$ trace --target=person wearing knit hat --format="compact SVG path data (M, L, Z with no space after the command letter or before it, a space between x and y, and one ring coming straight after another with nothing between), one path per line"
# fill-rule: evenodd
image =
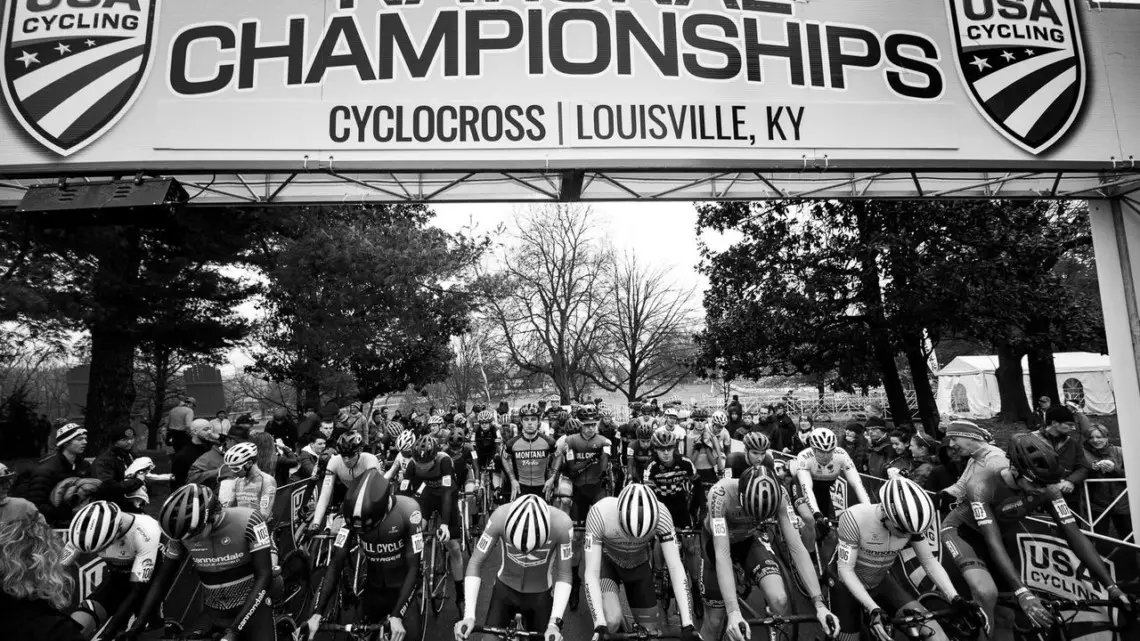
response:
M127 508L131 505L126 499L126 495L136 490L144 484L143 480L133 476L127 477L126 470L135 459L132 452L135 442L135 433L133 428L128 425L113 426L107 430L109 445L97 455L92 466L93 476L103 482L98 498L112 502L123 508Z
M1005 452L1001 449L991 444L992 436L989 431L968 420L962 419L954 419L947 428L947 448L950 456L966 461L965 469L959 479L950 487L936 494L935 501L940 509L945 509L961 500L965 495L967 484L970 478L981 469L992 469L999 470L1009 466L1009 462Z
M56 445L57 449L62 449L71 441L75 439L81 439L83 446L77 453L81 454L86 443L87 430L78 424L74 423L67 423L58 429L56 433Z
M1050 406L1045 413L1045 425L1035 432L1056 451L1060 464L1065 473L1065 478L1059 482L1058 486L1071 508L1078 507L1079 490L1092 470L1084 452L1083 437L1077 429L1076 417L1070 408L1062 406Z
M56 453L43 460L33 471L27 487L26 498L33 503L52 527L68 527L72 516L71 506L57 506L52 504L51 499L52 492L61 481L73 477L92 477L90 466L83 457L87 444L87 429L75 423L67 423L59 428L56 433Z

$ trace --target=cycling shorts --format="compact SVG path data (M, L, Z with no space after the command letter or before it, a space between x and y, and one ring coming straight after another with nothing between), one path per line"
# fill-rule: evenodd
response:
M98 627L102 627L114 614L126 598L131 595L130 572L111 570L109 566L105 566L103 578L99 585L80 605L79 610L88 611L96 621ZM131 605L131 611L136 612L141 603L141 598Z
M834 481L827 481L813 480L812 491L817 505L821 513L828 518L835 518L835 514L831 496L831 491ZM796 478L791 484L791 494L793 505L798 506L806 500L802 484Z
M519 496L529 495L544 496L545 490L545 485L527 485L519 483Z
M570 515L575 524L579 525L583 524L587 516L592 505L603 498L608 497L608 492L605 484L587 484L574 486L572 496L572 501Z
M741 564L750 580L757 580L770 576L781 576L781 571L771 541L763 542L754 538L750 538L730 545L730 558L734 564ZM702 535L705 540L705 553L701 560L702 568L700 576L700 588L706 607L723 608L724 603L716 573L716 565L711 536L706 533Z
M421 512L425 522L430 521L433 515L437 513L442 514L442 505L443 499L442 495L432 492L426 492L417 499L421 508ZM447 523L451 540L458 540L461 535L461 525L459 511L457 503L453 497L453 502L449 522ZM428 536L434 536L434 533L425 533L425 538Z
M668 497L660 499L660 503L666 507L672 516L674 527L687 529L692 527L692 519L688 497L682 496L676 497Z
M198 636L207 637L214 632L223 630L237 623L234 619L241 607L228 610L220 610L206 606L199 615L185 628L184 633L187 637ZM274 623L272 610L267 601L263 600L250 614L244 629L236 638L240 641L276 641L276 631Z
M506 628L516 613L521 614L524 620L525 629L533 631L545 631L549 623L553 604L552 592L548 590L535 593L523 593L505 585L502 581L496 580L488 607L485 626Z
M837 580L831 590L831 610L839 619L841 633L857 634L862 631L864 609L862 605L851 593L842 581ZM867 591L878 603L896 611L911 602L917 602L917 595L908 590L905 581L896 576L895 570L900 567L897 563L877 588Z
M652 569L650 563L644 563L632 568L623 568L613 563L603 554L601 559L600 576L603 591L606 591L606 582L611 582L615 587L624 585L629 607L636 610L645 610L657 607L657 600Z
M940 532L940 539L945 550L956 567L962 572L973 569L981 569L989 571L989 568L997 566L992 561L988 545L981 533L964 525L944 527ZM1012 591L1012 587L1001 577L1001 573L990 572L995 584L1002 593Z

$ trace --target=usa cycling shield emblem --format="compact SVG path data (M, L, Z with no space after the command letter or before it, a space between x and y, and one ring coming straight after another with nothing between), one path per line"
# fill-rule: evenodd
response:
M48 149L65 156L75 153L107 132L128 111L144 84L152 62L159 0L11 0L8 4L0 45L2 55L3 91L8 108L26 132Z
M1032 154L1040 154L1064 138L1075 122L1083 105L1087 83L1086 59L1074 0L947 0L958 72L974 105L988 122L1010 141Z

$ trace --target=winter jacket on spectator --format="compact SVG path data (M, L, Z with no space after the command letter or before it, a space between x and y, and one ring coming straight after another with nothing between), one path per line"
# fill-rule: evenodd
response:
M48 601L40 599L19 599L0 590L0 619L3 623L4 638L15 640L56 641L85 641L80 626L67 615L55 609Z
M938 459L933 455L912 459L912 466L908 478L929 491L933 491L929 487L932 475L938 465Z
M1125 479L1125 472L1122 451L1119 446L1109 444L1099 450L1094 449L1090 441L1085 441L1085 447L1090 463L1094 466L1099 461L1111 461L1113 465L1111 470L1107 471L1092 466L1088 479ZM1111 505L1125 488L1125 483L1098 482L1089 484L1089 501L1094 508L1093 513L1094 517L1098 515ZM1113 514L1130 514L1127 496L1116 503L1111 510Z
M879 478L886 478L886 471L889 461L895 457L895 453L888 437L884 436L881 440L876 443L869 443L868 448L866 469L865 473L871 476Z
M313 451L311 444L305 446L300 452L297 460L299 467L296 477L299 479L308 479L312 477L315 469L319 466L321 456Z
M794 456L808 447L807 438L811 434L811 430L804 431L797 429L793 434L788 444L787 448L788 453Z
M905 477L910 478L910 474L913 468L914 461L909 451L899 454L892 453L892 457L886 462L886 469L885 478L892 478L892 469L897 470L899 475Z
M189 442L171 457L171 471L174 477L172 487L177 488L187 483L187 478L191 468L198 459L210 449L210 445L205 444Z
M122 506L127 506L125 498L126 494L135 491L144 484L144 480L134 477L128 479L124 476L126 469L134 459L131 453L118 448L112 445L104 449L95 459L92 465L92 475L103 483L98 494L99 499L111 501Z
M285 445L291 448L295 447L298 440L298 427L291 417L287 416L281 419L274 417L267 422L264 430L276 439L280 439Z
M931 471L925 489L932 492L938 492L949 488L955 484L962 472L962 468L955 458L951 456L947 447L944 445L939 447L937 455L937 462Z
M187 478L187 483L194 483L207 486L217 490L221 479L231 477L228 467L224 465L224 455L221 447L211 447L208 451L200 456L190 468Z
M1040 430L1036 433L1044 440L1052 445L1058 456L1058 460L1065 472L1066 478L1078 490L1089 475L1090 467L1085 451L1081 444L1082 440L1079 436L1079 432L1075 431L1072 435L1055 438L1048 435L1045 430ZM1073 494L1077 494L1076 490Z
M771 418L774 430L780 434L780 441L787 442L790 440L797 430L796 422L788 414L778 414ZM769 435L771 440L776 440L773 435Z
M866 469L869 444L863 433L862 424L845 426L844 434L840 444L848 454L857 470L861 472Z
M82 458L77 458L75 464L61 453L57 453L48 457L35 468L29 482L26 499L32 502L52 527L67 527L70 523L72 512L71 508L66 506L56 507L51 504L51 493L58 483L69 477L92 477L91 466Z

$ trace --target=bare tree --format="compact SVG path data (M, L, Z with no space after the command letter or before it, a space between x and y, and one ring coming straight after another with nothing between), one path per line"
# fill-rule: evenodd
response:
M622 393L631 402L642 396L657 396L667 393L692 373L690 362L692 354L690 303L694 298L695 289L681 290L671 287L669 269L648 266L639 261L635 253L630 252L610 263L604 312L601 327L605 348L591 354L592 368L585 374L600 387L608 391Z
M515 215L515 243L502 257L502 270L484 277L485 311L504 339L504 352L523 374L540 374L550 377L564 404L581 392L587 381L585 373L602 341L605 271L610 252L597 231L595 218L588 207L561 203L531 207Z

